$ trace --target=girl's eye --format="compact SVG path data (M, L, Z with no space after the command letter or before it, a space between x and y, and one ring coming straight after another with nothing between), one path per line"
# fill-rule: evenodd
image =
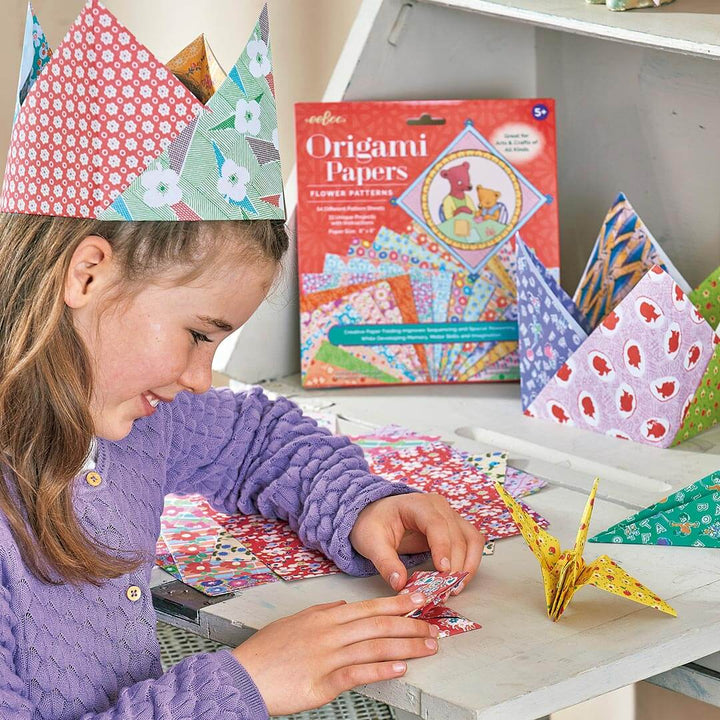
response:
M212 340L202 333L193 330L189 330L195 344L199 344L200 342L211 343Z

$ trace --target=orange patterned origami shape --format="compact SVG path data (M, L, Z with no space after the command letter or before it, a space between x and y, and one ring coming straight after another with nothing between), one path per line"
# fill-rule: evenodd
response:
M677 612L660 598L617 565L612 559L604 555L587 565L582 558L598 483L596 478L583 513L574 548L570 550L562 550L558 540L538 525L504 489L500 484L496 483L496 490L507 506L528 545L540 563L545 590L548 615L553 621L557 621L563 613L574 594L581 587L588 584L611 593L657 609L674 616Z

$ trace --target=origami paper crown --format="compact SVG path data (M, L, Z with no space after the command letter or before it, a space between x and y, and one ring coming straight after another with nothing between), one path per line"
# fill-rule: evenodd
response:
M519 339L522 404L527 415L661 447L677 444L716 424L720 418L720 340L715 332L720 316L720 267L692 292L622 193L609 211L573 300L564 292L555 279L523 243L518 241L517 260Z
M52 57L32 8L28 9L16 113L0 203L0 212L118 220L204 220L285 218L267 8L263 9L246 48L226 78L201 35L165 67L97 0L89 1Z

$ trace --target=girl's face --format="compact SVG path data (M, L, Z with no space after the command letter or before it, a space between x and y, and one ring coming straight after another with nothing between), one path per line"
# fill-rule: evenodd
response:
M152 414L160 402L169 402L181 391L201 393L210 389L212 377L211 362L219 342L245 323L264 299L276 273L276 266L272 261L240 264L229 262L224 268L217 265L187 285L173 284L171 276L157 278L156 282L145 286L128 299L109 304L103 301L102 291L117 286L118 274L111 258L98 259L98 248L89 248L95 255L95 263L76 263L69 272L66 302L73 310L74 322L85 342L94 366L94 383L91 410L97 436L118 441L129 433L135 420ZM100 238L87 238L83 242L100 240L101 251L106 253L110 246ZM87 277L91 271L94 275L89 283Z

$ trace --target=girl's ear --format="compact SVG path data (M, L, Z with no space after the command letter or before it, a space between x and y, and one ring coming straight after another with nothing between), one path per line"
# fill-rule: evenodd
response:
M83 307L96 297L98 292L106 288L111 281L113 272L112 263L112 247L107 240L99 236L92 235L84 238L73 253L66 277L64 299L66 304L71 308L77 309Z

